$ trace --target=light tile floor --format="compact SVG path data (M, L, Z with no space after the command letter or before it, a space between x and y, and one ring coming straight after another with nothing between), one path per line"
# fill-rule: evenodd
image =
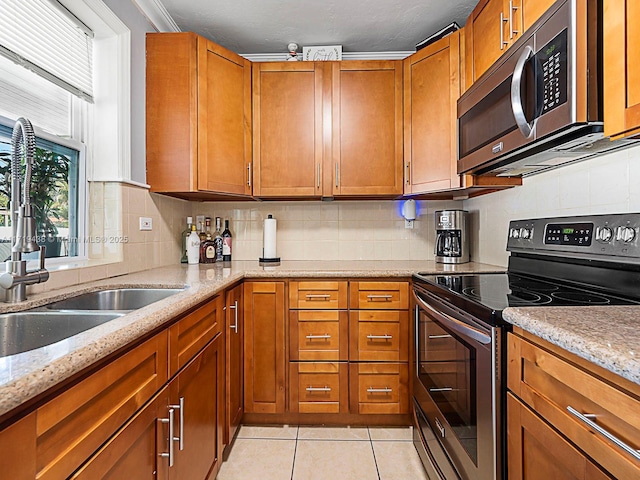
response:
M242 425L228 459L222 466L217 478L221 480L423 480L428 480L412 442L412 428L345 427L249 426Z

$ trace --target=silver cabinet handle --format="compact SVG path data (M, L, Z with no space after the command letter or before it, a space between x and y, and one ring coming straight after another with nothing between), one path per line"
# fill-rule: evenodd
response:
M370 334L365 337L368 339L374 340L378 339L385 340L389 340L393 338L393 336L391 335L386 334L384 335L376 335Z
M429 392L449 392L454 390L453 388L449 387L443 387L441 388L429 388Z
M174 410L179 410L179 423L180 421L179 430L179 437L174 437L176 436L170 435L173 441L179 441L179 450L184 450L184 444L183 440L184 436L184 397L180 397L179 404L175 405L169 405L170 408Z
M522 104L521 91L522 78L526 62L533 53L533 49L527 45L524 49L517 62L513 73L511 85L511 105L516 123L522 134L527 138L531 137L535 123L535 119L530 125L527 121Z
M410 183L410 165L407 161L406 166L406 175L405 182L406 180L406 185L409 185Z
M567 410L573 415L584 423L590 428L599 433L625 451L637 460L640 460L640 450L636 450L596 423L595 420L597 418L595 414L582 414L571 406L567 406Z
M250 161L247 165L248 174L247 179L247 184L250 188L251 186L251 163Z
M164 418L160 419L161 423L169 423L169 442L168 446L169 452L167 453L160 453L160 457L167 458L169 459L169 467L172 467L174 462L174 448L173 444L174 434L174 408L169 408L168 414L168 418Z
M513 0L509 0L509 21L510 35L510 39L513 39L515 35L519 33L518 31L513 28L513 12L518 9L518 7L513 5Z
M327 301L330 300L331 296L330 294L306 294L306 299L309 300L323 300Z
M452 338L452 335L448 334L445 334L441 335L430 335L429 334L428 339L437 339Z
M335 187L338 187L339 185L339 165L337 162L335 165Z
M380 300L389 301L394 297L391 295L380 295L369 294L367 297L368 301L373 301Z
M238 333L238 302L237 299L234 303L234 305L230 305L229 308L235 311L234 312L235 323L234 325L230 325L229 328L231 330L233 329L235 333Z
M388 387L380 388L369 387L367 390L368 393L390 393L394 390L393 389Z
M319 189L321 185L320 183L321 179L320 163L318 163L317 166L317 188Z
M322 387L316 387L308 386L310 387L306 387L306 391L309 392L329 392L332 390L331 387L326 386Z
M500 50L504 50L504 46L508 45L508 42L504 40L504 36L503 25L504 23L508 22L508 18L505 18L503 12L501 12L500 15Z
M305 336L305 338L310 340L317 339L330 339L331 337L331 335L327 334L318 335L310 334Z

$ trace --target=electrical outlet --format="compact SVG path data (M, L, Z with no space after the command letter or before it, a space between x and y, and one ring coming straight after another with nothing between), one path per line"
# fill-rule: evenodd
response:
M405 229L413 229L414 227L414 220L406 220L405 218Z
M139 217L139 229L142 231L151 231L152 229L152 218L148 217Z

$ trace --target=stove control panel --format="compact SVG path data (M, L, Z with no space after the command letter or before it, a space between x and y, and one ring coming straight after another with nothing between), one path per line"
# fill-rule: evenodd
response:
M622 214L592 215L588 216L546 218L511 221L509 226L507 244L507 251L572 256L583 258L599 258L610 261L620 261L623 256L628 261L640 263L640 213L626 213Z

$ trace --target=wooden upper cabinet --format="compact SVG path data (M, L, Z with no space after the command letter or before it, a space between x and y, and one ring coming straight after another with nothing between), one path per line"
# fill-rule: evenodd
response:
M633 135L640 133L640 26L638 20L640 16L640 2L629 0L610 0L604 2L604 32L603 47L605 60L604 65L604 121L605 135L617 138Z
M253 67L253 104L254 126L253 134L254 150L254 197L321 197L321 184L323 149L322 137L323 69L314 62L274 62L272 63L256 63Z
M404 118L405 194L413 194L461 187L460 178L457 174L457 118L456 103L460 93L459 70L459 32L455 32L404 60Z
M332 63L332 148L333 192L334 196L367 195L381 195L395 196L403 194L402 141L402 61L343 61Z
M147 96L146 125L147 181L154 192L167 193L186 198L206 198L215 194L251 195L249 172L251 159L251 65L249 61L192 32L179 33L151 33L147 35Z

